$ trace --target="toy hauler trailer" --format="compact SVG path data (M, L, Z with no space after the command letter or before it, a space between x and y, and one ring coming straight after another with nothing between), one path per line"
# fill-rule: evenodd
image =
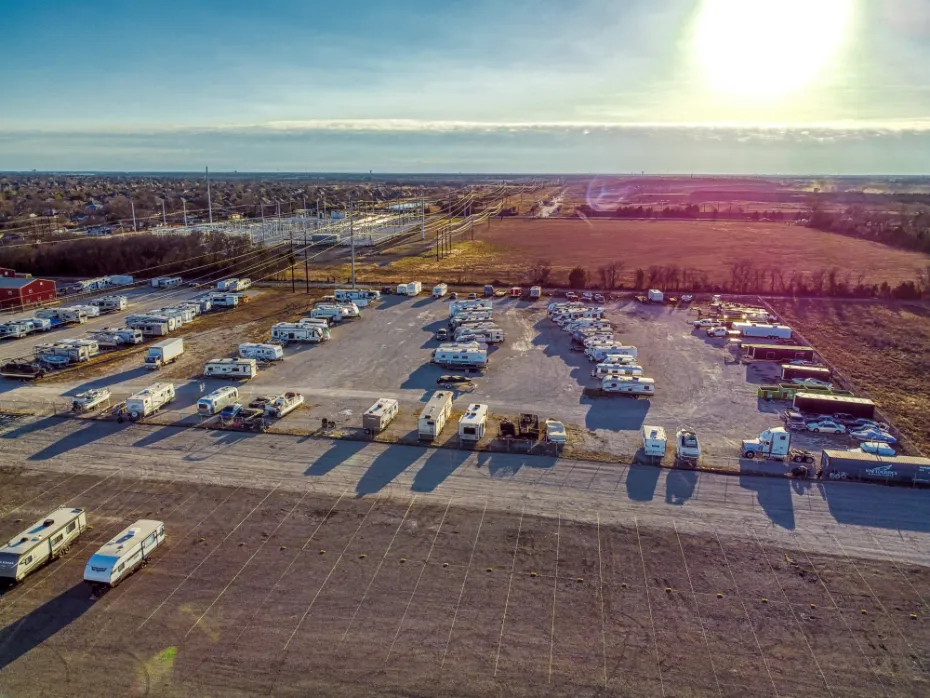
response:
M801 412L830 415L838 413L848 413L857 418L874 419L875 415L875 405L872 400L850 396L820 394L805 390L794 395L793 408Z
M453 395L448 391L436 391L421 411L418 421L418 439L434 441L441 433L452 410Z
M160 383L152 385L127 399L126 404L126 410L132 420L139 420L151 415L175 399L175 389L173 383Z
M828 450L823 451L821 458L821 478L829 480L857 480L871 482L893 483L930 486L930 459L910 456L884 456L856 451Z
M44 565L66 553L70 548L71 543L87 529L86 512L79 508L60 508L54 510L25 530L10 539L0 550L0 577L15 583L21 580Z
M119 533L93 554L86 564L84 572L84 581L89 584L95 594L102 590L114 587L147 563L152 553L166 541L164 522L144 519L136 522Z
M370 433L378 433L384 430L398 414L399 409L398 400L389 398L381 398L364 413L362 417L362 427Z

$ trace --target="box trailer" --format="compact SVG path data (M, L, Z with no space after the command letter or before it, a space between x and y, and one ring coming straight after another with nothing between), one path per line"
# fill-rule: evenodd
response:
M148 562L153 552L166 541L165 527L163 521L142 519L134 523L116 535L92 555L86 564L84 572L84 580L94 593L116 586Z
M529 296L533 299L539 299L542 295L542 290L540 286L531 286Z
M440 298L446 295L448 291L448 285L444 283L440 283L433 287L432 294L433 298Z
M792 331L790 327L782 325L778 325L750 322L734 322L731 326L734 331L740 332L742 336L752 338L785 339L790 339L792 336Z
M251 343L244 343L239 345L239 355L241 358L261 360L262 361L275 361L282 360L284 356L283 348L279 345L275 344Z
M239 390L234 386L224 386L200 398L197 403L197 412L202 416L213 416L217 414L225 407L238 401L239 395Z
M857 418L874 419L875 413L875 405L873 401L868 399L842 395L817 393L806 390L795 394L792 407L801 412L828 415L839 413L851 414Z
M832 375L832 371L825 367L801 366L790 364L781 364L782 375L782 379L789 381L796 378L811 378L827 382L831 381Z
M930 459L919 457L898 455L894 456L881 456L860 451L845 451L828 449L823 451L821 458L821 477L828 480L855 480L871 482L897 483L916 485L930 485Z
M0 577L14 583L18 582L47 563L56 559L68 551L72 542L80 536L87 528L86 513L82 508L59 508L52 511L28 528L11 538L0 550Z
M184 352L184 347L183 338L178 337L161 341L149 347L144 360L145 367L149 369L157 369L169 363L174 363Z
M643 425L641 429L641 433L643 444L643 451L646 456L661 458L665 456L667 447L667 436L664 428L660 426L655 426Z
M748 344L742 343L741 347L744 357L751 360L774 361L782 362L794 360L802 360L813 361L815 352L813 348L809 347L797 346L762 344Z
M284 342L301 342L318 343L330 339L330 330L326 327L311 325L307 325L300 323L278 323L272 326L271 333L273 340Z
M661 290L655 289L649 289L647 292L647 299L651 302L655 302L660 303L664 302L664 294Z
M204 377L221 377L243 379L248 380L256 376L258 372L256 359L252 358L219 358L208 361L205 366L203 373Z
M479 404L470 404L463 415L460 419L458 425L458 434L460 441L469 442L477 442L485 436L487 422L488 408L487 404Z
M362 418L362 425L365 430L371 433L377 433L383 431L397 415L399 410L399 405L397 399L387 398L382 398L364 412Z
M434 440L440 435L452 410L453 395L448 391L436 391L421 411L418 421L418 437L422 440Z
M126 411L132 420L142 419L153 414L175 399L175 386L171 383L159 383L148 387L128 398L126 402Z

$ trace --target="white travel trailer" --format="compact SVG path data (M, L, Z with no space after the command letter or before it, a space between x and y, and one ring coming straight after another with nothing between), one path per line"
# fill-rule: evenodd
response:
M147 321L141 320L129 321L127 318L127 326L131 329L138 329L144 337L150 337L165 336L169 334L169 324L165 321Z
M167 404L174 400L176 394L174 385L170 383L159 383L148 387L127 399L125 408L131 420L138 420L153 414Z
M418 422L418 435L420 440L434 440L441 433L452 410L453 397L450 391L436 391L421 411Z
M760 338L785 339L790 339L792 335L792 329L787 326L748 322L736 322L732 324L732 329L739 332L745 337Z
M84 309L72 307L58 308L56 314L57 319L64 323L72 323L83 324L87 322L88 316Z
M651 396L655 394L655 386L654 379L640 376L608 376L603 379L602 388L603 392L627 395L635 398L641 395L647 396Z
M244 343L239 345L239 355L243 358L260 360L265 361L273 361L282 360L284 356L283 348L279 345L273 344Z
M335 299L340 302L349 301L354 302L360 309L380 299L381 296L380 291L363 288L357 288L355 289L336 289L333 294Z
M636 347L630 346L617 345L613 346L603 347L599 346L585 349L585 353L592 362L602 363L607 356L614 355L624 355L636 358L638 353Z
M595 366L591 373L592 377L599 378L603 378L607 376L642 376L644 373L642 367L636 364L606 364L602 363Z
M72 542L83 533L87 526L85 510L78 508L60 508L52 511L27 529L10 539L0 550L0 578L18 582L45 564L68 552Z
M448 324L453 328L469 323L482 322L490 322L493 318L493 313L489 310L471 310L459 312L450 317Z
M479 343L460 344L456 343L440 344L437 349L433 351L432 362L443 366L452 367L482 368L487 365L487 348Z
M5 324L0 324L0 338L21 338L27 336L28 332L26 327L22 325L14 323L7 323Z
M645 456L661 458L665 456L667 447L667 436L664 428L660 426L653 426L643 425L641 431L643 443L643 451Z
M362 424L363 428L371 433L377 433L383 431L397 415L399 410L398 400L389 398L381 398L364 413L362 417Z
M62 308L62 310L75 310L82 311L86 314L88 318L99 317L102 309L95 304L91 303L86 305L77 305L66 308Z
M151 555L166 539L164 523L160 521L143 519L136 522L119 533L93 554L85 566L84 579L95 593L99 590L114 587L148 562Z
M192 322L199 313L199 312L189 306L168 306L155 311L154 312L159 315L163 315L169 317L175 317L179 319L182 325Z
M164 289L180 286L184 280L180 277L158 277L151 280L151 284L153 288Z
M638 365L638 359L629 355L621 354L613 354L605 357L600 363L602 365Z
M63 339L56 343L55 346L62 347L82 347L86 348L88 358L98 355L100 352L100 346L97 340L90 338L79 338L77 339Z
M458 342L463 342L476 341L489 344L501 343L505 341L505 333L500 327L486 327L460 326L455 331L453 337Z
M412 281L405 284L398 285L397 290L397 295L418 296L422 291L422 283L419 281Z
M478 442L485 434L487 420L488 406L484 404L471 404L459 421L458 429L458 433L460 441Z
M301 342L318 343L330 339L330 332L327 327L323 327L298 323L278 323L273 325L271 331L272 339L283 342Z
M214 377L218 376L223 377L236 378L248 380L256 376L258 372L256 359L251 358L249 359L223 358L212 360L206 363L203 374L206 377Z
M463 312L474 311L485 311L490 312L494 309L491 299L469 299L459 300L449 301L449 318Z
M343 318L357 318L362 316L359 308L353 301L346 301L344 302L337 302L335 307L339 308Z
M202 416L213 416L217 414L225 407L236 402L239 397L239 389L233 386L224 386L199 399L197 403L197 412Z
M230 308L238 306L240 299L239 295L232 293L213 293L208 297L211 302L213 307L220 308Z
M128 305L128 298L125 296L113 295L109 295L90 301L90 304L97 307L101 310L105 312L120 311L125 309Z
M329 328L329 323L327 319L323 318L301 318L296 324L303 326L312 327L316 327Z
M448 285L444 283L440 283L433 287L432 296L435 298L440 298L446 295L448 291Z
M146 330L140 326L147 324L165 325L165 334L177 330L182 324L181 320L176 317L172 317L156 314L134 314L126 317L126 325L132 327L139 327L143 329L143 334L146 334Z
M340 306L327 304L328 305L319 305L313 308L310 313L310 318L326 319L332 323L338 323L342 321L345 315Z

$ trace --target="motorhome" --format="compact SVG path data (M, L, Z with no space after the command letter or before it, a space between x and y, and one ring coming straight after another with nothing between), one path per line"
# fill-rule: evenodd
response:
M434 440L440 435L452 410L453 397L450 391L438 391L433 394L420 413L418 421L418 437L422 440Z
M297 323L278 323L272 326L271 331L272 339L283 342L301 342L318 343L330 339L330 330L326 327L322 327Z
M170 383L159 383L148 387L127 399L125 409L131 419L136 420L142 419L153 414L167 404L174 400L176 394L174 385Z
M432 362L440 365L452 367L481 368L487 366L487 348L478 343L460 344L456 343L440 344L437 349L433 351Z
M340 302L349 301L354 302L360 308L366 307L372 303L379 300L381 296L380 291L363 288L357 288L353 289L336 289L333 294L335 299Z
M285 416L296 409L304 403L305 399L302 394L295 392L287 392L282 395L276 397L271 401L264 405L264 413L266 417L278 419Z
M239 397L239 390L234 386L224 386L200 398L197 403L197 412L202 416L213 416L217 414L225 407L236 402Z
M591 372L591 376L597 378L603 378L607 376L640 376L644 375L642 367L637 364L608 364L602 363L596 365Z
M247 380L256 376L258 372L256 360L252 358L248 359L222 358L209 360L205 366L203 374L206 377L214 377L218 376L223 377L246 379Z
M362 420L362 427L367 431L371 433L377 433L383 431L397 415L399 410L399 405L397 399L387 398L381 398L367 410L363 413Z
M634 397L639 397L640 395L651 396L655 394L655 386L654 379L640 376L608 376L603 379L601 388L604 392L628 395Z
M98 307L101 310L105 312L111 312L120 311L126 309L128 305L128 300L127 296L111 295L90 301L90 305Z
M245 343L239 345L239 357L264 361L275 361L282 360L284 356L283 348L280 345L272 344Z
M120 532L92 555L86 564L84 572L84 580L95 593L103 589L114 587L148 562L151 554L167 540L163 521L142 519Z
M432 296L435 298L441 298L448 293L448 285L444 283L440 283L433 287Z
M47 318L32 317L27 319L11 321L7 325L20 325L25 328L27 333L38 332L45 332L50 330L52 326L52 321Z
M47 563L66 553L70 548L71 543L87 529L86 510L79 508L60 508L52 511L28 528L11 538L0 550L0 577L14 583L18 582Z
M487 420L488 406L484 404L470 404L460 419L458 426L458 436L461 441L472 442L478 442L485 435Z
M654 426L642 425L641 433L643 444L643 454L649 457L661 458L665 456L667 448L667 436L664 428L660 426Z

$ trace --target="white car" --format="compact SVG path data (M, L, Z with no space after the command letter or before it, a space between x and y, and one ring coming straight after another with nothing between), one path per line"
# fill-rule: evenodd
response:
M822 419L807 423L808 430L814 432L831 432L835 434L841 434L846 432L846 427L838 423L831 419Z
M689 302L693 301L693 297L694 298L692 294L683 294L679 299L683 302Z
M881 456L895 456L895 449L890 445L885 443L874 441L867 441L860 444L860 450L865 453L875 454Z
M720 323L710 318L703 318L696 320L692 321L693 325L698 328L705 328L717 326Z
M711 327L706 330L706 335L709 337L726 337L729 331L724 327Z

